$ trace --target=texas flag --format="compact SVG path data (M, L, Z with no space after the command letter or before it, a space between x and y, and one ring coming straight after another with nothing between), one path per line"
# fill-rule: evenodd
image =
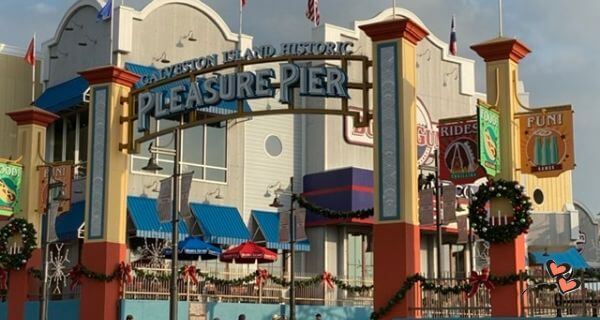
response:
M455 18L454 16L452 17L451 28L450 41L449 48L450 52L452 55L456 55L457 53L457 41L455 23Z
M34 36L31 41L29 45L26 53L24 57L24 60L29 64L33 66L34 64L35 66L35 36Z
M97 21L104 21L110 19L112 15L112 0L108 0L105 4L100 10L97 15Z
M247 1L248 0L241 0L242 7L243 6L245 6Z

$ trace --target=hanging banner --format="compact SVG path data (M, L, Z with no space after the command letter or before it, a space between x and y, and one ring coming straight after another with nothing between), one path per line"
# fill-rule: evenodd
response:
M48 211L48 240L49 242L53 242L58 241L58 237L56 231L56 219L59 213L59 210L60 206L59 201L51 201Z
M491 108L479 103L478 106L478 135L480 163L488 175L494 177L500 172L501 163L500 162L500 138L499 113Z
M160 183L159 195L157 201L157 208L159 219L161 223L170 222L172 219L171 211L172 213L172 203L173 199L172 194L172 186L173 178L169 176L168 178L161 180Z
M520 125L521 147L521 169L523 173L536 175L538 177L553 177L557 176L563 172L574 168L573 116L573 112L570 105L562 107L544 108L542 110L518 114L517 115Z
M62 200L58 202L57 214L59 215L69 211L71 206L71 200L73 176L73 165L61 165L52 167L52 179L51 184L58 184L60 185L53 190L51 197L54 197L62 195ZM38 172L39 176L38 181L39 198L38 203L38 213L46 213L47 209L48 189L48 175L50 166L38 166Z
M21 208L20 203L20 191L22 179L23 169L22 165L8 162L4 163L0 163L0 216L4 216L8 217L20 211Z
M463 216L458 216L457 221L458 235L457 244L464 244L468 243L468 237L469 233L468 224L468 216L466 215L461 215Z
M453 185L447 185L442 187L442 201L443 223L448 224L456 221L456 187Z
M474 116L466 118L445 119L441 120L438 126L439 131L440 149L439 169L441 179L449 181L457 185L472 183L478 179L485 176L485 172L479 163L477 119Z
M420 224L423 225L434 224L434 196L433 189L425 189L419 191L419 210Z
M192 214L189 209L189 197L194 171L181 174L181 181L180 204L180 213L183 217L187 217Z

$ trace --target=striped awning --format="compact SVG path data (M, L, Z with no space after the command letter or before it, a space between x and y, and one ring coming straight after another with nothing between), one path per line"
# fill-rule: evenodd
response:
M200 226L204 241L215 244L226 244L233 245L242 243L246 241L250 240L250 234L237 208L233 207L213 205L209 204L191 203L190 207Z
M252 210L252 216L258 227L259 232L262 234L267 248L276 249L289 250L291 245L287 242L280 242L279 231L279 213ZM310 245L308 240L301 240L295 243L295 250L300 251L310 251Z
M142 238L170 239L172 227L170 222L161 223L159 219L157 210L156 199L136 196L127 196L127 204L129 216L135 228L135 236ZM179 239L182 240L187 236L187 229L184 221L180 218L179 225Z

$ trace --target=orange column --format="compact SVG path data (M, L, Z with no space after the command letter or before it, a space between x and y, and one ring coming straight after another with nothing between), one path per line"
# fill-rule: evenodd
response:
M39 191L37 167L43 164L41 157L45 154L46 136L46 130L49 124L58 119L56 115L35 107L30 107L7 113L18 125L17 144L18 156L22 156L23 174L21 193L22 212L16 213L15 217L23 218L33 224L37 234L37 248L33 251L32 256L20 270L11 270L9 276L9 285L7 297L8 305L8 320L19 320L24 319L25 304L30 298L29 294L33 294L37 297L39 293L39 281L33 278L28 272L29 268L41 269L41 255L40 246L42 213L37 212Z
M140 79L137 75L113 66L107 66L79 73L90 83L91 93L89 116L90 132L88 140L87 179L85 216L86 232L81 258L82 264L93 272L109 275L113 273L120 262L126 259L126 200L128 180L128 155L119 149L119 143L125 143L126 127L120 121L122 116L127 116L127 106L122 104L122 98L127 97L132 87ZM117 320L120 285L118 280L107 282L84 278L82 280L80 314L80 319L94 319Z
M400 19L365 25L360 27L373 41L374 123L374 162L375 208L376 222L373 229L374 239L374 306L376 312L391 302L395 305L380 319L395 319L399 317L417 317L421 314L414 309L421 306L420 291L417 285L410 290L402 300L394 302L394 296L403 285L408 277L420 272L420 236L417 201L418 197L417 185L416 104L416 44L429 33L409 19Z
M501 169L499 174L495 177L520 182L521 178L519 169L520 161L520 142L519 123L515 119L515 113L519 111L519 107L516 89L519 61L532 51L521 42L515 39L503 38L496 38L470 47L486 61L487 93L488 103L497 106L500 113L500 149ZM492 244L490 248L490 271L495 275L503 275L516 274L525 270L526 247L524 235L520 235L512 242L500 244ZM511 285L497 286L491 293L492 317L517 317L522 315L523 305L521 298L521 292L525 289L519 281ZM491 201L491 212L495 213L499 211L504 215L512 216L512 209L505 198Z

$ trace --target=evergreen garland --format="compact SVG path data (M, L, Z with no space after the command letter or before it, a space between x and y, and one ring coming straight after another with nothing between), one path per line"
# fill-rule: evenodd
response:
M292 199L297 202L299 206L312 212L319 215L332 219L350 219L354 218L363 219L371 217L374 215L374 208L363 209L354 211L343 211L333 210L319 206L310 202L305 199L302 195L294 194Z
M530 210L532 206L528 196L524 193L524 187L513 181L501 180L489 180L488 183L480 186L478 192L471 198L472 202L469 208L469 219L473 228L479 237L491 243L505 243L514 239L523 233L527 233L532 221L530 214ZM488 220L488 213L484 206L493 198L505 198L509 199L512 205L513 215L505 226L501 224L491 225Z
M12 269L19 270L31 257L33 251L36 246L36 232L34 226L26 220L21 218L16 218L12 220L0 230L0 265L3 265L7 269ZM22 245L21 252L13 254L9 254L8 239L18 233L22 238Z

